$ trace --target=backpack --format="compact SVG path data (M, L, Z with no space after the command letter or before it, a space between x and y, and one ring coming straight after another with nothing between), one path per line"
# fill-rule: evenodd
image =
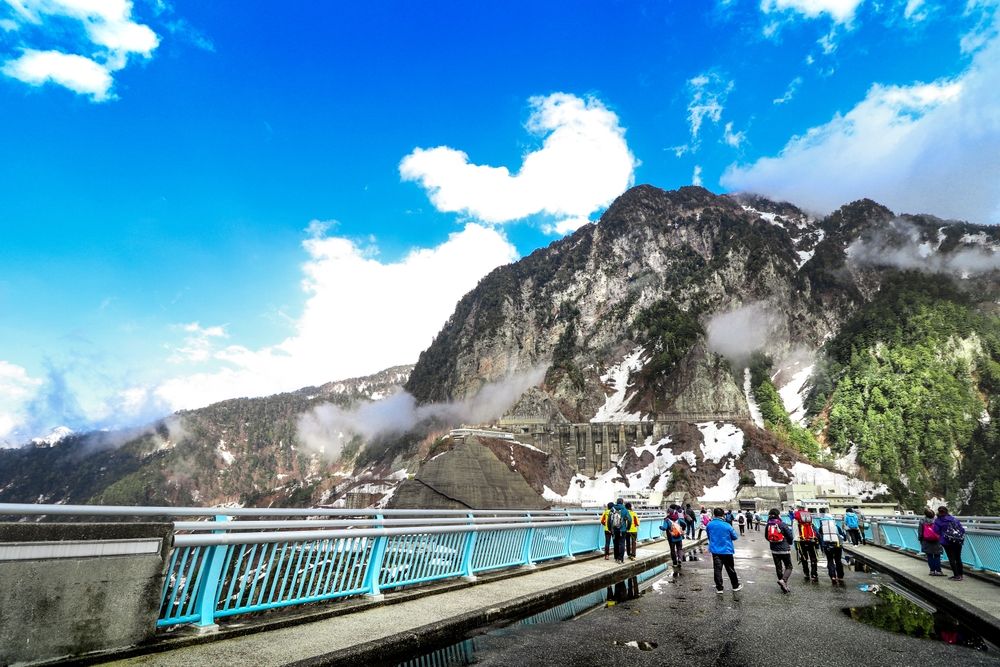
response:
M813 524L810 519L807 523L804 518L799 518L799 535L801 540L806 541L812 541L816 540L816 535ZM804 512L799 516L808 515L808 512Z
M920 539L927 542L939 542L940 538L932 523L924 522L922 525Z
M707 526L711 519L710 515L706 513L702 515L702 517L701 522L703 526Z
M678 537L682 537L684 534L684 529L679 522L675 520L671 524L669 533L671 537L675 538Z
M798 519L800 523L812 523L812 518L811 514L808 510L804 509L799 512Z
M781 529L781 524L777 522L767 524L766 534L765 534L767 541L776 543L785 541L785 535Z
M740 525L744 525L745 523L745 518L743 514L739 515L738 522Z
M943 536L944 540L951 544L960 544L964 542L965 536L965 530L961 523L957 520L949 521L945 528Z
M618 509L614 509L609 513L607 525L609 529L621 531L623 525L623 518L621 513Z
M821 526L823 541L826 543L833 545L840 545L840 537L837 529L836 522L832 519L827 519L825 520L821 520Z

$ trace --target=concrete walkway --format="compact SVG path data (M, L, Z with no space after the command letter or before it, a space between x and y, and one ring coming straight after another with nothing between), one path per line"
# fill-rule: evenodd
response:
M974 616L983 624L991 628L993 637L1000 636L1000 586L987 581L966 575L961 582L951 581L946 577L931 577L925 560L883 547L868 545L866 546L845 546L845 551L858 557L872 565L901 579L909 586L938 602L948 602L965 613ZM950 570L945 562L943 569L950 576Z
M569 561L558 567L546 567L527 575L503 578L396 603L374 606L362 611L262 632L101 664L176 666L181 667L219 665L326 665L362 661L368 664L386 661L403 648L411 655L444 639L458 638L466 631L511 617L534 613L563 600L595 590L669 561L669 550L665 540L641 545L637 550L637 560L620 565L599 557Z

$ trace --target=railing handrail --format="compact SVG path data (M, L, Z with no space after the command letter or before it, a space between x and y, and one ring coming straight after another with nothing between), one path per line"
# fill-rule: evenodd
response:
M574 508L543 510L513 509L484 509L478 510L460 509L355 509L318 507L308 508L184 507L148 506L71 505L16 503L0 503L0 515L54 515L109 516L219 516L373 516L432 516L507 515L551 515L565 516L567 512L592 515L602 513L604 508ZM657 515L661 512L648 510L636 510L637 514Z
M307 541L346 538L365 538L406 535L430 535L505 530L516 530L535 527L549 528L563 526L591 525L592 521L582 520L507 523L503 524L430 526L416 530L412 527L386 528L374 528L351 530L282 531L247 533L221 533L174 535L174 547L197 546L210 546L240 544L254 544L278 542ZM227 521L214 524L217 529L225 529Z

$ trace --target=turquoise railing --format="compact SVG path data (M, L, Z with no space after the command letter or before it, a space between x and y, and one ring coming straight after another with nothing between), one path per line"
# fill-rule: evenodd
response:
M217 516L214 522L175 522L176 533L162 592L158 626L185 624L210 625L224 617L359 595L377 596L388 590L459 577L471 579L483 572L570 557L604 548L603 530L594 511L490 512L454 513L428 510L423 518L399 518L382 516L333 520L233 521L229 516ZM660 512L642 512L637 541L659 538Z
M968 520L959 516L965 526L966 530L962 553L962 562L971 568L1000 574L1000 523L986 518L975 518ZM917 531L918 523L912 520L878 520L877 525L883 545L914 553L921 553L921 548ZM942 554L942 560L947 562L947 554Z

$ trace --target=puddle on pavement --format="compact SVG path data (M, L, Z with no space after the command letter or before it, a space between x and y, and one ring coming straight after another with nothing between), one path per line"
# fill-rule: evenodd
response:
M888 631L913 637L941 641L948 644L968 647L982 651L997 651L996 647L985 641L982 637L947 614L937 610L932 606L909 593L893 586L882 584L864 584L858 589L873 594L874 604L868 606L845 608L844 613L854 620Z
M500 627L495 627L485 632L398 664L397 667L460 667L477 663L476 653L485 649L488 637L510 634L523 627L568 621L600 608L614 606L640 597L650 590L658 591L657 587L667 580L662 578L651 586L642 585L669 570L670 565L661 565L597 591L583 595L530 616ZM614 642L620 645L645 651L657 648L656 642L634 640L627 642Z

